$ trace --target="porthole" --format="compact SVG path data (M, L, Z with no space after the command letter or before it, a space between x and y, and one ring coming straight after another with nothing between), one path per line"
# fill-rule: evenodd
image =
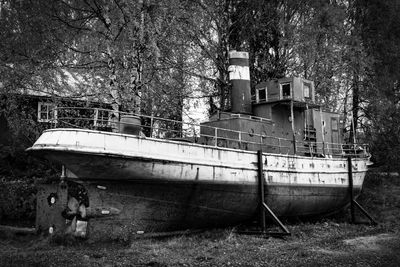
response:
M249 136L252 137L254 136L254 130L255 129L251 128L248 133L249 133Z

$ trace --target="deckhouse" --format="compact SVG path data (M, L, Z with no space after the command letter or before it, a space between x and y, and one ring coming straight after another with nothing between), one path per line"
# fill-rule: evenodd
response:
M231 104L231 112L216 112L210 117L210 121L201 124L201 143L210 145L218 139L218 146L251 150L257 150L261 149L266 152L305 155L320 155L341 153L341 147L337 144L342 143L342 135L339 114L324 110L316 103L314 82L298 77L275 79L263 82L255 86L255 96L250 94L250 77L248 73L248 53L232 51L230 55L230 78L232 83ZM244 128L248 133L243 134Z

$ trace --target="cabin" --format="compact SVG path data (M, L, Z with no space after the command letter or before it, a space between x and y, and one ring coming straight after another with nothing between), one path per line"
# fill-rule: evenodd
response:
M253 96L250 92L250 77L248 71L248 53L232 51L230 55L230 79L232 84L231 105L231 112L217 112L211 115L210 120L201 124L200 133L200 142L204 144L249 150L261 150L272 153L306 155L312 156L330 154L342 154L342 133L339 114L324 109L316 103L314 82L300 77L288 77L266 81L256 85Z
M2 95L0 100L1 104L0 117L0 126L1 142L15 138L10 130L9 120L12 113L21 117L18 121L22 124L29 121L29 125L25 127L39 128L40 132L47 128L51 128L57 120L57 117L64 114L58 114L57 107L87 107L93 108L93 112L98 114L89 114L93 117L99 117L103 115L99 110L104 109L110 109L111 105L105 103L89 101L70 97L55 97L48 95L22 94L11 94L7 95ZM18 110L17 114L14 112Z
M102 112L102 108L111 109L110 105L104 103L92 102L82 99L78 99L70 97L55 97L48 95L44 95L13 93L15 94L0 95L0 159L0 174L6 175L20 171L23 172L28 172L27 162L30 162L29 157L24 151L28 147L32 145L33 143L44 130L54 127L59 117L67 115L56 110L57 107L91 107L92 109L86 112L87 117L93 117L92 123L96 124L96 119L100 122L104 112Z
M16 148L15 146L23 142L23 147L19 148L24 150L26 146L31 144L25 144L30 136L41 133L41 131L50 127L49 123L54 117L53 109L56 105L50 96L13 93L14 94L0 95L0 145L8 146Z

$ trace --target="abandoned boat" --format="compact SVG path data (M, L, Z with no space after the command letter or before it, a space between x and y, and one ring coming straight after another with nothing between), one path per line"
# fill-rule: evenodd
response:
M207 122L196 125L148 116L128 114L112 110L76 108L58 108L54 129L46 130L28 151L38 156L46 158L63 166L61 181L58 185L42 185L38 193L37 228L46 231L68 231L78 235L125 236L141 233L232 225L253 219L257 213L259 201L258 179L262 174L265 202L276 215L281 217L321 215L339 210L349 204L349 169L351 169L353 194L357 196L361 191L369 160L367 148L361 145L344 144L341 119L338 114L321 109L315 102L314 85L312 81L295 77L272 80L256 85L255 96L251 96L247 53L232 51L230 55L230 78L232 85L230 112L215 112Z

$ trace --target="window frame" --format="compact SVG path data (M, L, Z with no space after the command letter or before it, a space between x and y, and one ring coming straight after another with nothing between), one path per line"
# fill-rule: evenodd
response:
M339 131L339 123L338 125L339 121L338 118L334 117L331 117L331 130L334 131Z
M256 102L258 103L263 102L267 102L268 100L268 95L267 86L261 88L257 88L256 91ZM260 99L260 91L265 91L265 97L264 99Z
M37 115L37 121L40 122L57 122L57 110L53 110L54 109L57 108L57 105L51 102L38 102ZM46 114L46 118L43 118L42 114ZM53 112L53 116L51 116L51 113L52 109L54 113ZM46 110L43 110L43 107L46 107Z
M290 82L282 82L284 83L280 83L280 98L283 99L291 99L292 97L293 92L292 91L292 83ZM283 88L285 85L289 85L290 87L289 91L289 95L288 96L284 96L283 93Z
M340 142L339 132L340 128L339 123L339 118L335 117L331 117L331 126L330 124L331 130L331 143L336 144Z
M303 82L303 97L306 99L311 99L311 83L305 82ZM305 91L306 86L308 89L308 95L306 95L306 89Z
M94 116L93 125L96 127L106 127L110 126L111 114L111 112L107 110L105 110L101 108L95 108L94 111ZM106 115L107 113L107 117Z

